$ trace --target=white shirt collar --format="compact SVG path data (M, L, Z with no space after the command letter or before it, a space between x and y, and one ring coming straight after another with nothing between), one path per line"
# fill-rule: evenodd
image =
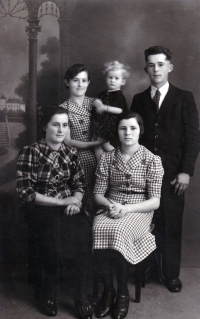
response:
M169 89L169 82L167 81L160 89L159 87L160 94L161 92L159 103L159 107L160 107ZM152 85L151 86L151 98L153 98L155 94L158 89Z

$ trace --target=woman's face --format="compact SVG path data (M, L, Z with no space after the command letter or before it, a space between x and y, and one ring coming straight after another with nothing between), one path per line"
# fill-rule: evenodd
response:
M118 129L118 134L121 144L125 146L133 146L138 144L140 133L140 128L136 119L135 118L131 118L129 119L124 119L119 122Z
M63 142L69 128L68 123L68 115L65 113L60 113L62 114L57 114L53 115L51 119L48 123L47 125L44 129L46 132L46 137L45 139L48 145L53 149L58 149L60 146L61 142Z
M78 74L72 79L68 82L67 83L65 82L69 88L70 92L70 97L81 97L85 95L87 89L90 82L88 79L88 75L86 71L83 71Z

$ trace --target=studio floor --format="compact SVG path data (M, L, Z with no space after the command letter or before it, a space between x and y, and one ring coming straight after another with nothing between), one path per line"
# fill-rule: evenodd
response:
M142 297L140 303L134 303L134 293L135 291L133 279L131 273L129 280L130 304L127 319L200 319L200 268L182 268L180 277L183 284L183 288L181 293L170 293L161 283L152 281L144 288L142 288ZM33 286L27 283L27 266L16 267L10 271L8 266L1 274L0 291L0 318L5 319L40 319L47 318L46 316L39 312L37 303L34 297L34 290ZM60 280L58 286L58 311L57 318L68 319L77 318L73 303L74 284L70 278L65 276L65 278ZM111 318L111 316L107 316L106 318Z

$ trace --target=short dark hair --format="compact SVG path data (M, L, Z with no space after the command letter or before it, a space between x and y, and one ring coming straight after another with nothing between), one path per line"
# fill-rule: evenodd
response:
M65 74L64 79L65 80L68 82L74 78L75 76L84 71L87 73L88 77L88 81L90 81L90 71L88 67L89 66L87 66L83 64L75 64L71 66L67 69L67 70ZM68 88L67 85L66 87Z
M144 51L145 59L146 63L148 59L149 54L150 55L163 54L167 57L165 58L170 61L172 57L172 54L169 49L166 48L162 46L153 46L149 48Z
M138 113L130 111L125 111L127 112L123 112L118 116L117 120L116 125L117 132L118 131L118 127L120 122L125 119L125 120L133 118L135 118L140 128L140 138L144 133L144 126L142 118Z
M46 127L49 122L50 122L52 117L56 114L67 114L68 116L68 111L62 107L58 106L52 106L45 110L43 114L42 113L41 124L42 128Z

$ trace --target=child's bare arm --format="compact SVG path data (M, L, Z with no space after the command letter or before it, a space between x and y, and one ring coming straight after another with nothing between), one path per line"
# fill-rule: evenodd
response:
M96 111L98 114L102 114L102 113L106 112L114 114L118 114L122 113L122 109L117 107L103 104L101 100L100 99L96 99L93 103L93 105L96 109Z
M98 138L96 141L85 142L85 141L72 140L68 135L65 139L65 143L71 147L74 147L78 149L87 149L102 145L103 144L107 141L106 140L99 137Z

